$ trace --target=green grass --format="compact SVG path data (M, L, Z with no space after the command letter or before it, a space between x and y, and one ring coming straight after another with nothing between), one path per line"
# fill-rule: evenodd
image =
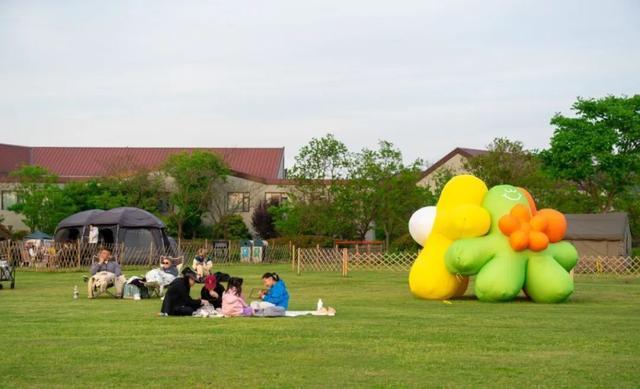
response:
M344 280L338 274L318 273L293 274L284 266L275 266L289 285L292 309L312 309L319 297L339 311L336 317L202 319L198 318L158 318L160 300L124 301L105 297L88 301L79 273L19 273L16 290L0 290L0 387L118 387L124 385L160 387L204 386L257 387L277 386L294 387L396 386L403 387L640 387L640 280L577 278L576 292L567 304L543 305L520 300L512 303L492 304L466 299L447 304L414 299L407 290L406 274L354 273ZM245 290L258 286L260 274L275 267L253 266L222 267L223 271L245 277ZM77 284L81 289L81 300L72 300L72 289Z

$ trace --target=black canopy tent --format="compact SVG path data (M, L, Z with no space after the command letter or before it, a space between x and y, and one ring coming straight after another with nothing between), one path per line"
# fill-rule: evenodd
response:
M79 240L83 242L88 242L91 228L94 227L98 229L98 239L97 243L109 245L123 245L128 258L132 255L136 257L152 249L156 252L166 252L170 247L170 242L165 230L165 224L158 218L152 214L142 209L130 207L113 208L107 211L99 210L84 211L70 216L59 223L56 229L55 238L56 242L66 242L70 240Z
M91 218L106 211L99 209L94 209L76 213L64 219L58 223L55 234L55 241L60 242L75 241L79 239L84 240L88 239L90 222Z

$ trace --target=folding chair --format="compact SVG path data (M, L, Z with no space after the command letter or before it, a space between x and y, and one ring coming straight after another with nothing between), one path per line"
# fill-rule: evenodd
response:
M145 286L146 286L149 292L150 296L155 296L159 298L163 297L167 290L169 285L165 285L161 286L158 282L154 281L149 282L145 282ZM177 269L179 275L183 265L184 260L184 256L175 257L165 256L160 256L160 263L165 260L169 260Z
M15 263L11 264L10 260L0 260L0 289L4 288L1 282L6 281L10 281L10 288L13 289L15 288L15 280L16 268Z
M115 292L111 290L115 286L115 282L117 278L118 277L115 277L113 282L108 283L107 287L105 289L105 293L106 293L113 298L120 298ZM94 286L94 298L95 298L99 297L101 293L99 289L98 288ZM86 284L92 276L84 275L83 276L83 280ZM92 258L92 262L90 266L93 266L97 261L98 257L94 255Z

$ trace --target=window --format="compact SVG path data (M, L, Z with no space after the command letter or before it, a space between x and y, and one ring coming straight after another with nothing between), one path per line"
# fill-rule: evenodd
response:
M11 206L17 203L17 193L14 191L2 191L1 194L1 209L4 210L8 210L10 206Z
M250 196L249 192L229 192L227 199L227 210L230 212L249 212L250 204Z
M274 205L279 205L284 202L288 201L288 197L287 193L281 192L266 192L265 195L265 201L267 205L276 204Z

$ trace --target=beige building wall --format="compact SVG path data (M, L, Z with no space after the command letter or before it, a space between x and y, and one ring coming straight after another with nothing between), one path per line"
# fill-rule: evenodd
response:
M416 185L432 188L436 185L436 179L438 176L439 172L441 172L449 170L457 174L462 174L466 173L463 165L467 162L467 158L458 153L443 163L421 179Z
M286 197L288 193L294 186L288 185L283 186L279 185L262 183L239 177L229 176L226 182L221 184L221 188L217 191L218 195L211 201L211 214L206 216L203 221L207 224L212 224L225 214L235 213L240 215L253 235L255 232L253 229L251 219L254 211L261 201L267 201L268 198L279 195ZM22 216L14 212L0 209L0 216L5 218L2 224L15 231L20 230L30 230L22 221ZM229 204L230 193L231 197L246 196L248 207L239 207ZM0 183L0 192L15 191L15 184L11 183ZM170 178L165 181L165 189L171 192L173 185L173 180Z
M13 231L29 231L29 228L23 223L21 215L6 209L9 205L7 201L11 199L11 197L15 195L16 188L16 184L3 182L0 185L0 218L2 224Z
M212 199L211 209L212 209L211 215L205 219L205 223L212 224L222 216L233 213L241 216L253 235L255 232L252 226L252 217L253 213L261 201L266 201L270 198L276 196L288 197L288 194L293 187L292 185L285 185L267 184L246 179L240 177L230 176L222 186L217 198ZM246 207L233 200L241 197L239 196L244 196L248 197L248 206Z

